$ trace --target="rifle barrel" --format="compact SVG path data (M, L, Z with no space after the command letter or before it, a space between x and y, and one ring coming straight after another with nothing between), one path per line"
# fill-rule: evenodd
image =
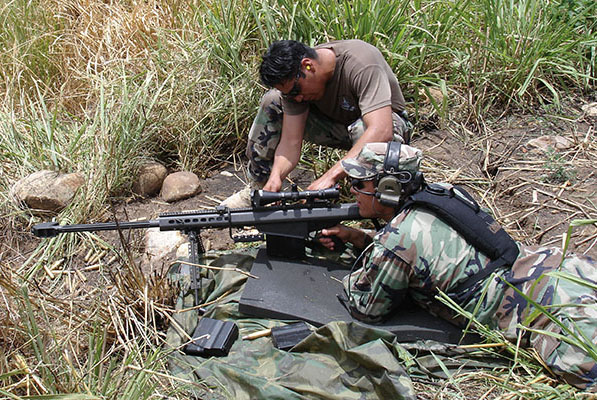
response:
M56 222L48 222L38 224L32 227L32 232L35 236L44 238L57 236L58 234L72 232L87 232L124 229L141 229L146 228L159 227L159 222L156 220L151 220L147 221L134 221L98 223L86 224L60 225Z
M288 207L266 207L254 210L249 208L245 209L227 209L223 211L204 210L160 215L158 219L160 230L164 231L171 230L198 230L208 228L218 228L252 226L263 226L284 223L291 225L298 223L310 223L337 220L361 219L356 203L348 204L322 205L311 207L307 207L303 205L295 205Z

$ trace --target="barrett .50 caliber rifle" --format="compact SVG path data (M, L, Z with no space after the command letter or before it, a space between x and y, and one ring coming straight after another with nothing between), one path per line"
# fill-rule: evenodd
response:
M252 191L252 208L231 209L219 205L213 209L159 214L157 219L142 221L131 221L65 225L60 225L56 222L48 222L35 225L32 229L32 234L43 238L54 237L61 233L152 228L156 227L163 231L179 230L188 235L189 241L189 262L198 265L200 255L205 251L200 238L200 230L212 228L229 228L231 238L237 242L266 241L267 256L296 259L305 257L305 243L310 233L335 225L342 221L361 219L356 203L344 204L334 204L331 200L340 198L338 188L310 191L298 191L294 185L291 191L283 192L271 192L260 190ZM191 289L195 290L195 305L200 304L199 291L201 284L195 267L191 267ZM254 226L261 234L236 236L232 235L232 228L245 227Z

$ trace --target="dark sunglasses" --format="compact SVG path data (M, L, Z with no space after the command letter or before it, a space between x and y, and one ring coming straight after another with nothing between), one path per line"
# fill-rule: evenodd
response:
M290 98L293 98L299 95L301 91L301 88L298 82L301 76L300 69L299 69L295 78L293 88L287 93L283 95Z
M366 195L369 195L374 196L375 194L376 193L363 191L365 185L364 182L373 180L373 178L369 179L359 179L353 178L351 182L351 186L359 193Z

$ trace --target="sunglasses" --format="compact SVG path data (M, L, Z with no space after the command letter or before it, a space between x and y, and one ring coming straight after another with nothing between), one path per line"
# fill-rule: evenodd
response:
M356 192L366 195L374 196L376 194L373 192L369 192L363 191L365 184L364 182L369 181L373 181L374 179L375 178L367 179L359 179L353 178L351 182L351 186L353 187Z
M293 98L299 95L301 91L301 88L298 82L301 76L300 69L299 69L295 78L293 87L292 88L288 93L284 94L284 96L289 98Z

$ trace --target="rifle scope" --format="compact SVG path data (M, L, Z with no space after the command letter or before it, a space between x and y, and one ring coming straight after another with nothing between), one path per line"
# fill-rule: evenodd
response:
M288 201L294 201L305 200L308 202L312 202L316 199L338 199L340 196L339 187L335 187L321 190L314 190L298 191L295 185L293 185L292 190L285 192L275 192L260 190L254 190L252 196L252 203L253 207L258 207L263 206L280 201L284 203Z

